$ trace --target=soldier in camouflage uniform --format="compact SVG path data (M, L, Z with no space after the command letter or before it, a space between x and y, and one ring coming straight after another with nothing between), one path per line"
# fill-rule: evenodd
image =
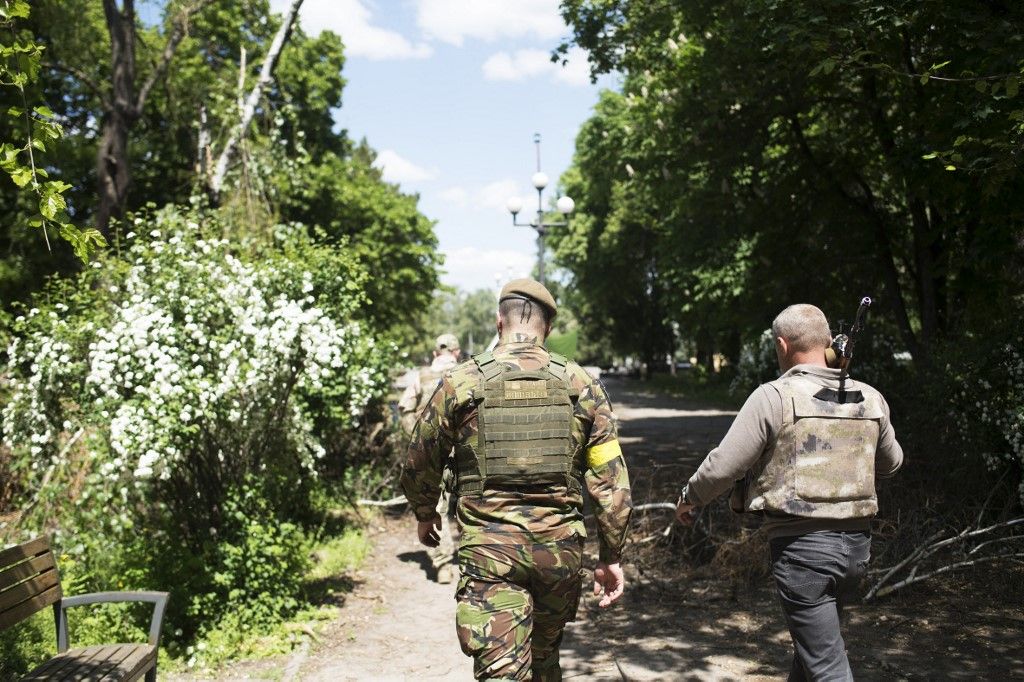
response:
M789 680L853 680L840 628L841 604L854 594L865 573L870 553L870 519L878 510L874 478L892 476L902 464L903 453L891 426L888 406L878 391L865 383L848 380L841 387L839 370L827 367L826 352L831 340L827 319L817 307L803 304L788 307L772 322L781 377L758 388L747 400L721 444L710 453L683 489L676 511L680 521L688 523L696 506L706 505L731 487L733 510L760 514L770 542L773 575L795 648Z
M431 365L410 372L409 382L398 404L402 428L410 437L416 422L439 385L443 374L457 365L460 353L460 344L455 334L445 333L436 338ZM438 547L431 548L430 556L439 583L450 583L453 577L454 543L452 539L450 524L450 511L451 491L454 475L449 457L443 472L442 493L438 502L437 510L441 520Z
M442 376L445 371L454 367L459 363L460 345L457 337L450 333L444 333L436 338L431 364L409 372L407 385L398 403L401 424L406 433L411 434L416 421L440 382Z
M599 562L594 574L594 595L603 594L599 606L606 607L620 598L625 583L619 562L632 507L628 475L617 437L612 409L603 386L574 363L547 351L542 345L556 311L555 301L543 286L530 279L512 280L501 292L498 319L499 346L447 372L416 427L402 476L402 486L417 518L419 540L429 546L437 542L437 507L443 458L454 447L457 465L458 519L463 533L458 553L461 575L457 592L456 630L463 651L473 659L477 679L560 680L559 649L565 624L575 618L583 582L582 551L586 533L583 514L584 487L594 503L600 546Z

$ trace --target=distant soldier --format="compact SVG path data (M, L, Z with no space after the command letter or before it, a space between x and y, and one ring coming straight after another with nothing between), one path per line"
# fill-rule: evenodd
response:
M782 377L759 387L745 403L719 447L713 449L683 489L677 508L677 519L688 524L695 507L707 504L735 484L731 502L734 510L761 514L770 543L773 574L795 649L789 680L853 680L840 628L841 604L853 594L865 573L870 554L870 520L878 510L874 476L891 477L901 465L904 457L890 422L889 407L879 392L865 383L847 380L841 395L840 370L827 367L826 351L831 341L829 325L821 309L801 303L784 309L771 325Z
M403 430L411 436L416 422L440 383L443 373L457 365L460 353L460 344L457 337L449 332L437 336L431 364L410 373L409 383L398 403ZM452 539L450 524L451 489L454 475L450 452L444 465L442 493L436 508L441 520L440 541L437 547L431 549L430 555L439 583L450 583L453 578L454 543Z
M447 372L416 427L401 482L418 520L418 537L423 544L434 547L438 543L436 502L440 492L442 464L450 449L455 448L457 507L462 536L458 553L461 572L457 593L456 627L463 652L473 657L477 679L560 680L559 649L565 624L575 619L582 586L583 515L584 487L594 502L601 551L594 577L594 594L604 594L599 606L613 604L623 593L624 581L619 562L632 506L628 476L617 438L613 414L604 388L577 365L543 347L557 309L554 299L542 285L530 278L510 281L500 294L497 325L500 341L495 350L483 353Z
M408 383L398 403L401 423L405 432L411 434L416 421L437 387L444 372L454 367L458 364L461 351L458 339L454 334L444 333L437 337L433 352L433 358L430 365L422 367L409 373Z

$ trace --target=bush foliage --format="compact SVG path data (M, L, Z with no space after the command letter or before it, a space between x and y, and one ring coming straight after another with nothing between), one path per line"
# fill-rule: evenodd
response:
M119 258L110 253L75 278L53 282L35 306L14 320L6 374L9 397L3 410L4 486L22 515L5 520L0 531L8 541L22 541L41 532L51 532L62 555L61 564L78 591L105 589L164 589L172 592L165 634L184 644L231 616L243 629L271 624L296 611L310 550L303 526L313 519L312 499L327 458L344 470L346 438L383 396L396 349L376 339L358 317L366 272L344 249L316 245L302 226L278 226L274 244L249 255L226 241L204 236L224 232L215 213L169 207L135 220Z

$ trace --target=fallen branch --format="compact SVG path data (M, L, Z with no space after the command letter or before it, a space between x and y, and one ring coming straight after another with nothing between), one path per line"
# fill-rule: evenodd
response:
M633 506L633 511L662 510L675 511L677 504L664 502L666 503L647 503Z
M947 572L1003 558L1015 559L1024 556L1024 553L1008 553L977 555L982 548L1008 543L1024 541L1024 535L1012 535L986 539L970 548L966 547L961 548L962 556L974 558L952 562L933 570L924 569L924 562L943 549L1003 530L1012 528L1024 524L1024 516L1004 521L980 528L970 526L950 537L946 537L946 531L940 531L934 534L901 561L889 568L870 570L869 575L883 574L881 578L873 585L864 597L864 601L871 601L877 597L884 596L904 587ZM909 572L905 577L890 585L886 585L901 571L909 567Z
M956 562L921 575L916 575L917 567L912 571L910 576L890 586L880 588L872 595L881 597L907 586L922 581L940 574L996 560L1024 558L1024 553L990 555L966 561Z
M292 0L290 7L283 17L281 26L275 36L262 65L260 74L257 80L244 103L238 123L233 129L217 161L213 174L209 180L209 189L214 198L218 196L223 186L229 165L241 140L244 136L255 114L257 106L264 90L273 80L273 73L283 48L289 36L296 19L303 0Z
M388 500L377 500L361 499L357 500L357 504L364 506L393 507L408 504L408 501L404 495L399 496Z
M633 541L633 544L639 545L661 538L667 538L671 533L674 525L669 525L664 530L641 539Z

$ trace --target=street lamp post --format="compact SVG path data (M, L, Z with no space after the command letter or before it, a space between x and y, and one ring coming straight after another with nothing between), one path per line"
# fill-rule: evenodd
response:
M530 180L537 191L538 203L536 218L529 222L517 222L517 216L523 208L523 201L518 197L512 197L507 202L507 208L512 215L513 226L526 226L531 227L537 232L538 254L538 279L543 285L545 281L544 270L545 248L544 239L548 228L555 227L568 226L568 220L553 222L544 220L543 191L548 184L549 180L548 176L541 171L540 152L541 135L536 132L533 138L536 148L537 169ZM563 215L567 217L575 208L575 202L568 196L561 196L556 203L556 208Z

